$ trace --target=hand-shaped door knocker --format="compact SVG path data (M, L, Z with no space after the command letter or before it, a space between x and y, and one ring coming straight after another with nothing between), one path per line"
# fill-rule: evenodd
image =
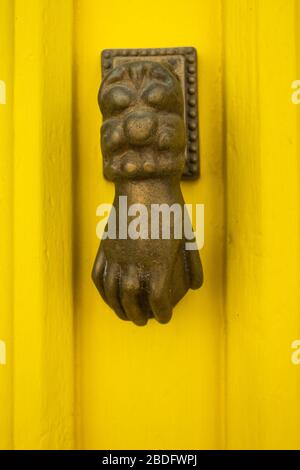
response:
M161 323L166 323L171 319L172 309L189 289L198 289L204 280L198 249L187 250L185 236L178 236L178 226L183 227L186 214L180 183L186 162L186 148L187 102L192 93L185 95L181 80L175 69L194 72L186 48L180 48L176 57L176 53L162 55L142 53L149 50L136 50L136 55L129 52L129 59L122 55L122 50L116 50L114 64L111 58L114 51L106 52L109 71L106 72L99 91L99 105L104 118L101 133L104 176L115 183L114 207L117 237L113 238L108 236L102 239L93 268L92 278L102 297L121 319L130 320L137 325L144 325L153 317ZM120 235L120 201L124 201L126 196L126 209L134 205L145 209L147 233L143 232L139 238L128 233ZM128 211L127 229L134 218ZM163 208L168 212L169 217L162 218Z

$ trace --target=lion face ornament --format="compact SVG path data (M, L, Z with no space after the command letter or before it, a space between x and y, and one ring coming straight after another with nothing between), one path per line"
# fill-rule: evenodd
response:
M184 103L180 81L168 63L137 60L133 62L117 65L104 79L99 90L99 105L104 118L101 130L104 176L115 183L115 197L113 205L118 215L120 208L120 198L126 196L128 207L133 204L139 204L148 209L148 235L137 239L125 238L106 238L101 241L94 265L92 275L95 285L105 301L122 320L130 320L137 325L145 325L149 319L154 318L161 323L166 323L171 319L173 307L185 294L189 288L198 289L203 283L203 273L198 250L187 250L184 236L176 237L176 217L170 215L168 222L168 238L164 238L165 228L160 224L158 230L153 228L152 207L166 205L170 208L179 207L182 227L184 212L184 202L180 187L180 180L185 162L184 153L186 144L185 125L183 117ZM116 225L118 234L120 222L117 215ZM155 230L156 236L150 237Z

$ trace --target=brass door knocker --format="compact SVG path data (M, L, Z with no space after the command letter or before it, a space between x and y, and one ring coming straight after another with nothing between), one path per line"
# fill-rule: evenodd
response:
M111 50L102 52L102 66L104 76L99 93L99 105L104 118L101 133L101 142L104 176L115 183L115 198L113 204L116 216L116 233L120 234L120 202L126 197L126 207L138 204L147 210L147 221L148 232L138 239L119 235L114 239L107 237L101 241L92 272L94 283L105 301L121 319L133 321L137 325L145 325L149 319L154 317L161 323L166 323L171 319L173 307L185 294L189 288L198 289L203 283L203 273L198 250L186 250L186 238L176 236L176 223L183 224L184 202L180 186L180 177L193 178L198 177L199 167L197 159L198 144L197 125L196 55L194 48L180 48L169 50L154 49L122 50ZM163 222L159 218L159 228L153 226L153 207L159 208L163 205L169 208L180 207L180 221L171 210L167 230L169 237L165 237ZM133 218L128 216L128 227ZM190 145L187 149L187 136Z

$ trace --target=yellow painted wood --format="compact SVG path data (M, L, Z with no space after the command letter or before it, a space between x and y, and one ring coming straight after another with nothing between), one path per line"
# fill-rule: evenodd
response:
M93 0L0 0L0 437L0 449L137 448L155 449L202 448L258 449L283 448L300 449L300 366L292 363L293 343L300 338L300 166L300 105L292 104L292 83L300 79L300 4L298 0L189 0L184 3L155 0L144 6L139 0L104 2ZM100 80L100 51L112 47L159 47L193 45L198 49L202 179L195 183L183 183L184 196L188 203L205 202L205 246L201 253L206 281L201 291L189 293L175 309L173 321L165 326L152 322L144 329L119 321L100 298L89 277L98 245L96 234L96 205L113 200L113 185L103 180L99 142L100 114L97 107L97 93ZM73 357L73 313L75 317L76 353ZM4 345L7 364L2 363ZM73 396L76 374L76 402Z
M137 0L105 2L94 0L75 1L74 19L75 77L74 109L76 124L74 131L76 155L75 176L75 240L74 261L75 283L74 287L77 337L77 400L76 409L79 414L77 446L81 448L126 449L165 449L220 448L222 444L222 386L223 246L224 235L223 219L221 59L222 55L221 32L221 2L190 0L183 3L155 0L146 5ZM96 237L96 206L102 202L112 202L114 185L103 180L99 143L100 114L97 105L97 93L100 81L100 53L103 48L124 47L165 47L196 45L199 55L200 77L201 146L202 174L199 182L183 184L185 200L190 203L204 202L206 209L206 244L202 252L205 275L205 286L199 291L189 293L176 308L171 323L163 326L153 321L144 329L120 321L100 298L89 277L99 242Z
M72 1L15 0L15 14L14 153L14 373L14 446L18 449L64 449L73 447L73 391L72 266L71 173L71 120L72 84L71 80L72 22Z
M12 255L12 215L13 193L12 171L13 167L13 119L12 115L13 109L13 42L14 30L13 3L9 0L0 0L0 94L0 215L0 322L0 336L2 356L0 360L0 449L8 449L12 447L12 408L13 404L12 395L12 310L13 288Z
M226 184L227 222L226 305L227 309L226 434L227 448L256 449L300 449L300 403L299 399L300 371L291 361L291 343L300 337L300 301L299 297L300 263L299 219L300 215L299 182L300 143L299 110L291 101L291 83L299 77L299 2L292 0L261 1L255 0L227 0L224 11L224 47L227 173Z

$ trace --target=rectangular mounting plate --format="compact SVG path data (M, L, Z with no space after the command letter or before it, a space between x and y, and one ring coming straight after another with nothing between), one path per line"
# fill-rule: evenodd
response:
M174 48L160 48L138 49L107 49L102 51L101 58L102 77L106 75L115 67L123 63L142 61L167 62L171 64L181 83L184 99L184 116L186 128L187 143L185 157L186 162L182 177L183 180L194 180L200 177L200 157L199 146L198 123L198 103L197 80L197 56L196 49L192 47L178 47Z

